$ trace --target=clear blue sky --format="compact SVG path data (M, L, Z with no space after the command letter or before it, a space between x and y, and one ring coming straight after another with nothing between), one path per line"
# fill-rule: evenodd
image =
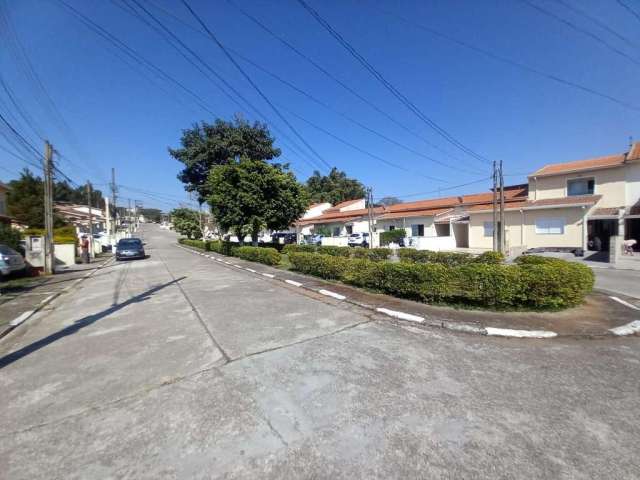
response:
M493 60L405 23L380 10L387 10L496 54L621 99L640 108L640 47L640 22L613 0L582 1L564 0L606 24L628 42L552 0L529 0L598 36L636 61L615 53L593 39L541 13L522 1L468 1L458 0L385 2L308 0L315 9L412 102L452 136L487 158L504 160L508 184L526 180L524 174L544 164L625 151L629 135L640 139L640 112ZM23 107L57 149L75 164L63 160L59 167L80 184L88 178L98 184L106 182L111 168L116 167L118 183L179 198L187 198L176 176L182 166L168 155L167 146L178 146L181 130L200 120L215 119L169 83L151 84L148 74L121 61L122 55L64 10L57 0L3 1L34 68L76 137L77 143L38 102L32 86L19 69L9 49L0 49L0 71ZM447 169L393 145L312 102L246 63L240 63L274 103L302 116L363 149L410 170L448 181L438 182L388 166L341 143L286 112L286 116L325 160L373 187L375 197L435 191L490 176L489 166L462 153L425 125L367 73L295 0L241 1L243 7L395 119L442 149L435 149L406 132L337 85L258 28L226 1L191 0L191 4L226 46L246 56L338 110L410 148L453 166ZM199 94L216 115L227 120L240 111L252 121L256 114L239 109L155 32L119 7L123 1L67 0L70 4ZM161 5L197 29L197 24L178 0L143 0L150 10L271 119L269 123L293 136L210 40L167 16L153 5ZM301 181L313 170L278 132L273 134ZM123 188L121 196L143 200L145 205L169 209L171 204ZM25 165L0 150L0 166L15 172ZM441 192L444 194L480 191L490 185L486 182ZM21 132L41 149L41 140L19 123ZM10 108L5 95L0 90L0 112ZM0 176L5 181L15 176L2 169ZM638 0L625 1L640 11ZM9 146L0 136L0 146Z

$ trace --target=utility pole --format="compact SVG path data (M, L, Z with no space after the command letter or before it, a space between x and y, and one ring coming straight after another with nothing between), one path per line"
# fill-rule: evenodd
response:
M113 231L109 233L114 235L113 240L115 244L115 236L117 228L117 205L116 200L117 188L115 180L115 168L111 168L111 176L112 178L111 183L112 201L114 212Z
M53 184L52 180L53 164L53 146L45 139L45 153L43 161L44 180L43 184L44 188L44 220L45 228L44 251L45 255L44 260L44 273L48 275L54 273L55 267L55 262L53 236Z
M130 235L132 232L132 228L131 209L131 199L128 199L128 209L127 213L128 223L128 229Z
M496 163L497 162L493 161L493 221L492 225L493 239L493 251L498 251L497 238L498 231L497 224L497 172Z
M499 223L500 227L499 242L499 251L504 254L505 252L506 243L505 234L506 230L505 225L505 207L504 186L503 163L500 159L499 168L499 173L500 195L500 216Z
M93 225L92 202L92 186L90 182L91 181L87 181L86 187L88 211L89 213L89 259L94 258L95 254L94 255L93 234Z
M367 191L367 201L368 217L368 221L369 239L368 244L369 248L373 248L373 209L372 211L373 205L373 201L372 188L368 186Z

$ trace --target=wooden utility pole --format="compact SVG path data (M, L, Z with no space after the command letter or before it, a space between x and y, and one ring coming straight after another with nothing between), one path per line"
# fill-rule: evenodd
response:
M131 235L132 232L132 227L131 208L131 199L128 199L128 209L127 213L128 223L128 230Z
M496 163L497 162L493 161L493 221L492 225L493 241L493 250L496 251L498 250L498 246L497 237L498 233L497 222L497 172Z
M92 185L88 180L86 186L87 201L89 221L89 259L94 258L95 254L94 255L93 234L93 225L92 202Z
M499 232L499 250L501 253L505 253L506 242L505 235L506 231L505 224L505 207L504 186L503 163L500 159L499 168L499 175L500 197L500 201Z
M367 200L366 200L368 212L368 223L369 239L368 244L369 248L373 248L373 201L372 188L368 186L367 191Z
M52 180L53 164L53 148L51 144L45 140L45 152L43 162L44 180L43 184L44 188L44 223L45 227L44 250L44 274L52 274L55 270L55 262L53 236L53 184Z
M113 241L115 244L115 236L117 228L117 209L116 198L117 188L115 180L115 170L113 167L111 170L111 183L112 203L114 211L113 232L109 232L113 234Z

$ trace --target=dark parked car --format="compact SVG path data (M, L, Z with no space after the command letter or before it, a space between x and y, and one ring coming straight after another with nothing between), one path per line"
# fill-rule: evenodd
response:
M271 234L272 242L275 243L292 244L296 243L297 239L297 234L288 232L279 232Z
M118 241L116 248L116 260L130 259L141 258L145 258L145 254L144 245L142 241L138 238L126 238Z

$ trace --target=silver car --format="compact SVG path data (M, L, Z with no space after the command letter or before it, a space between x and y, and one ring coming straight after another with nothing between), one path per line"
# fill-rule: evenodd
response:
M21 254L6 245L0 245L0 275L4 276L14 272L22 271L27 267Z

